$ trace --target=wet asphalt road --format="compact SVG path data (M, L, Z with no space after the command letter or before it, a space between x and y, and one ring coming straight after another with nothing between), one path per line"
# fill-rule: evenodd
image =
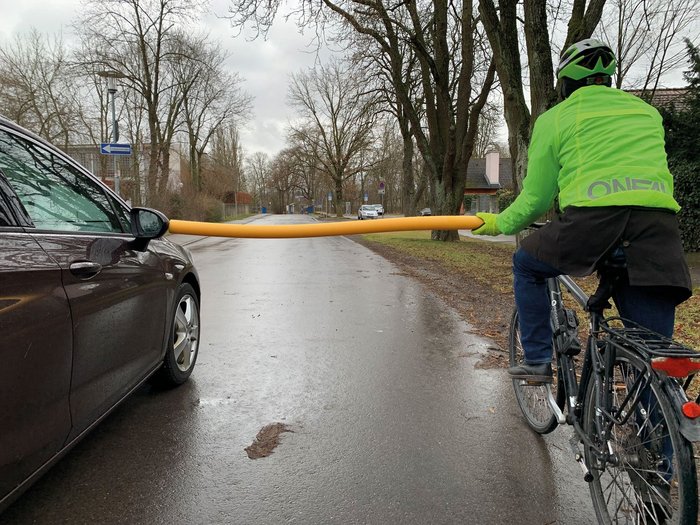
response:
M249 524L305 523L438 524L589 524L595 521L586 486L567 446L568 429L562 427L543 439L530 431L520 416L504 371L474 368L489 342L470 332L470 327L427 289L401 274L395 266L347 238L260 240L180 237L193 253L203 283L202 338L197 366L190 381L176 390L162 392L146 386L128 400L1 516L0 523ZM291 428L270 457L250 460L244 451L264 425L282 421ZM262 218L257 224L311 220L297 215Z

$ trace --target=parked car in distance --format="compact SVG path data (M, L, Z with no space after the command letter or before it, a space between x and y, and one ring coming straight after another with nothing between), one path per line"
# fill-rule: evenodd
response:
M83 167L39 137L0 117L0 324L3 328L0 356L0 513L134 390L152 376L165 385L179 385L190 377L197 357L200 332L200 284L191 256L185 249L163 238L170 221L160 212L145 208L132 208Z
M431 216L432 214L431 209L429 208L424 208L420 210L419 214L422 216Z
M378 218L378 214L376 209L375 209L374 205L362 205L358 210L358 220L369 219L374 219Z
M384 209L383 205L379 204L375 204L373 205L377 212L377 215L381 217L382 216L384 215Z

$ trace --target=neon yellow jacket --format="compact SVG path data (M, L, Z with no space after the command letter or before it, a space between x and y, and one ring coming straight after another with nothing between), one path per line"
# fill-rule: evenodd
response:
M519 232L549 210L557 194L562 211L569 206L587 207L610 206L637 206L666 209L676 212L681 208L673 197L673 179L667 165L662 120L657 110L639 98L623 91L603 86L588 86L576 90L570 97L539 116L534 127L528 152L528 166L521 193L509 207L498 215L496 224L503 233L512 234Z

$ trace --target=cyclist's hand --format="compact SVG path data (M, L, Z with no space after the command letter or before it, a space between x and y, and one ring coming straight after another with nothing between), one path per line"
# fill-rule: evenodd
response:
M472 233L479 235L487 235L494 236L499 235L502 233L499 229L496 223L496 219L499 214L481 212L476 214L476 216L484 221L484 224L477 228L472 230Z

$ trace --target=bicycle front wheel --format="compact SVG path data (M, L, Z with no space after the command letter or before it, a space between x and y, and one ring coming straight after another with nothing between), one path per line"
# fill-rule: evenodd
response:
M598 454L587 446L584 452L586 463L593 475L593 480L589 486L595 510L600 523L659 524L696 524L698 508L696 472L691 444L680 434L673 408L657 377L646 370L643 361L631 350L617 347L613 375L611 412L617 421L614 425L604 407L598 406L597 383L592 377L587 389L584 412L584 429L591 440L599 449ZM602 439L600 429L609 429L606 440Z
M546 385L531 385L520 379L512 379L517 402L529 426L535 431L541 434L548 434L557 427L558 422L549 404ZM524 360L524 353L520 337L520 330L517 310L515 310L512 317L509 336L509 358L510 366L520 365ZM556 399L556 391L558 382L553 382L550 387Z

